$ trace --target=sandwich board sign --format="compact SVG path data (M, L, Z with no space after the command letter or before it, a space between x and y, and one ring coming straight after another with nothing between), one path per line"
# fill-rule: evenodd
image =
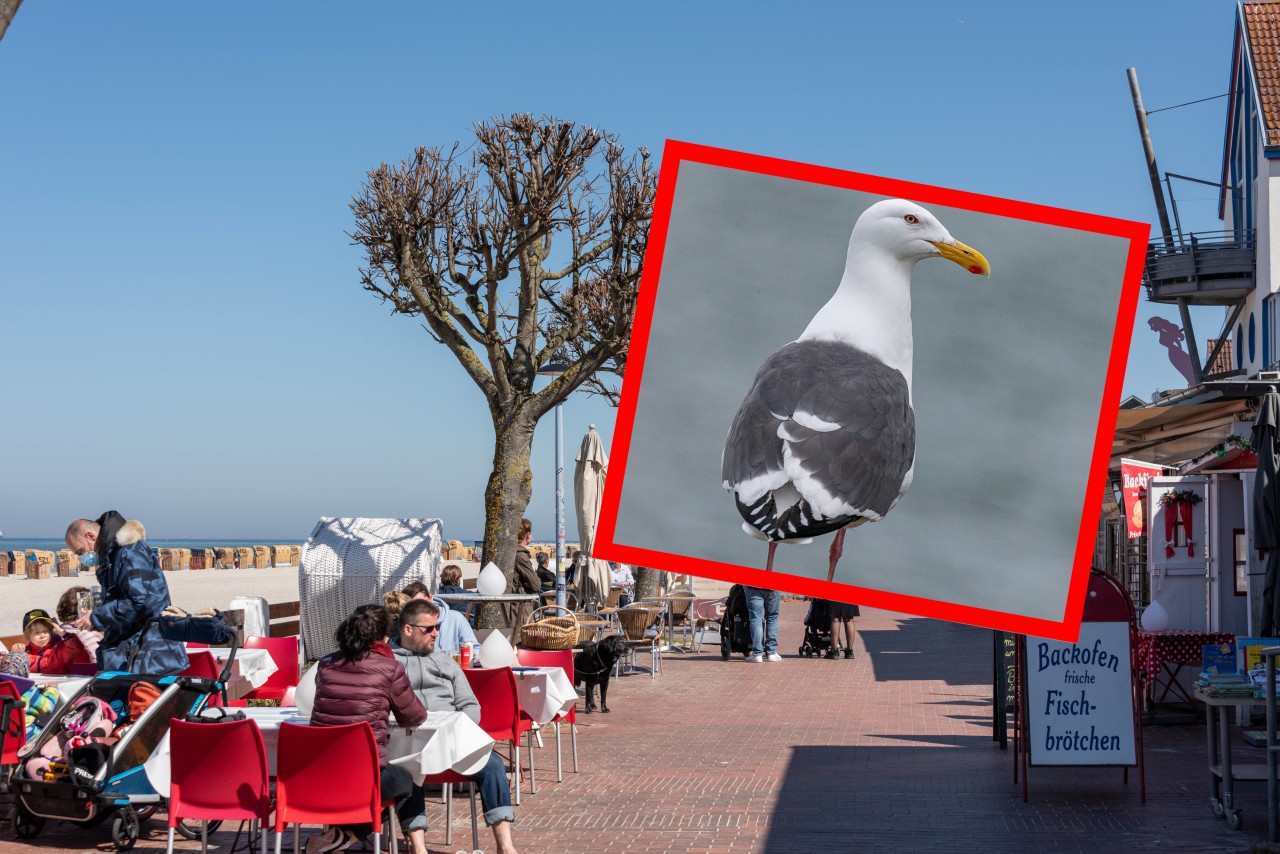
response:
M1095 570L1090 576L1080 633L1075 643L1028 636L1022 639L1019 671L1021 719L1024 725L1020 740L1023 798L1027 799L1027 766L1106 766L1123 767L1126 782L1129 767L1138 766L1142 799L1145 803L1145 778L1137 685L1131 660L1136 627L1133 605L1126 591L1112 578Z

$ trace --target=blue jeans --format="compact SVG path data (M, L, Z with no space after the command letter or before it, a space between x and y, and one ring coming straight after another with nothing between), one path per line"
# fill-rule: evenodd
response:
M781 596L781 592L757 587L744 586L746 602L750 625L752 655L770 655L777 653L777 635Z

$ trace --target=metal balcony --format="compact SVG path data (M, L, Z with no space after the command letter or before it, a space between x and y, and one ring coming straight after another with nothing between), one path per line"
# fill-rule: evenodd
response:
M1202 232L1174 236L1169 243L1163 237L1150 241L1144 268L1144 282L1150 302L1173 304L1182 299L1193 305L1216 306L1229 306L1245 298L1254 288L1256 261L1254 234L1251 230L1243 235L1228 231Z

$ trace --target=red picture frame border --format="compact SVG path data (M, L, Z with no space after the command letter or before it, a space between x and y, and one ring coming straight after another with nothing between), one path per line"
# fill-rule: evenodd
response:
M724 149L675 140L665 140L653 216L641 280L634 325L615 428L594 551L596 557L820 598L857 602L869 606L1074 643L1078 638L1117 416L1140 289L1142 267L1150 231L1149 224ZM699 163L886 196L902 198L1118 237L1130 242L1091 462L1081 509L1078 538L1063 619L1056 621L758 569L684 555L677 555L615 542L616 524L654 312L679 168L685 162Z

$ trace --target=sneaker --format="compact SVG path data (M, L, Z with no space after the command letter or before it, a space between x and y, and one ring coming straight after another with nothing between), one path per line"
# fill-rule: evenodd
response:
M330 826L322 833L308 839L305 850L306 854L329 854L333 852L342 851L352 846L355 839L337 826Z
M784 659L780 654L774 653L768 655L766 660L772 662L777 661L781 661Z
M748 655L746 661L753 663L762 663L764 660L763 655L755 654L757 655ZM309 851L308 854L312 854Z
M853 649L846 649L844 652L844 659L851 659L855 658L855 653Z
M837 648L833 647L827 651L823 657L826 659L835 659L839 658L839 651Z

